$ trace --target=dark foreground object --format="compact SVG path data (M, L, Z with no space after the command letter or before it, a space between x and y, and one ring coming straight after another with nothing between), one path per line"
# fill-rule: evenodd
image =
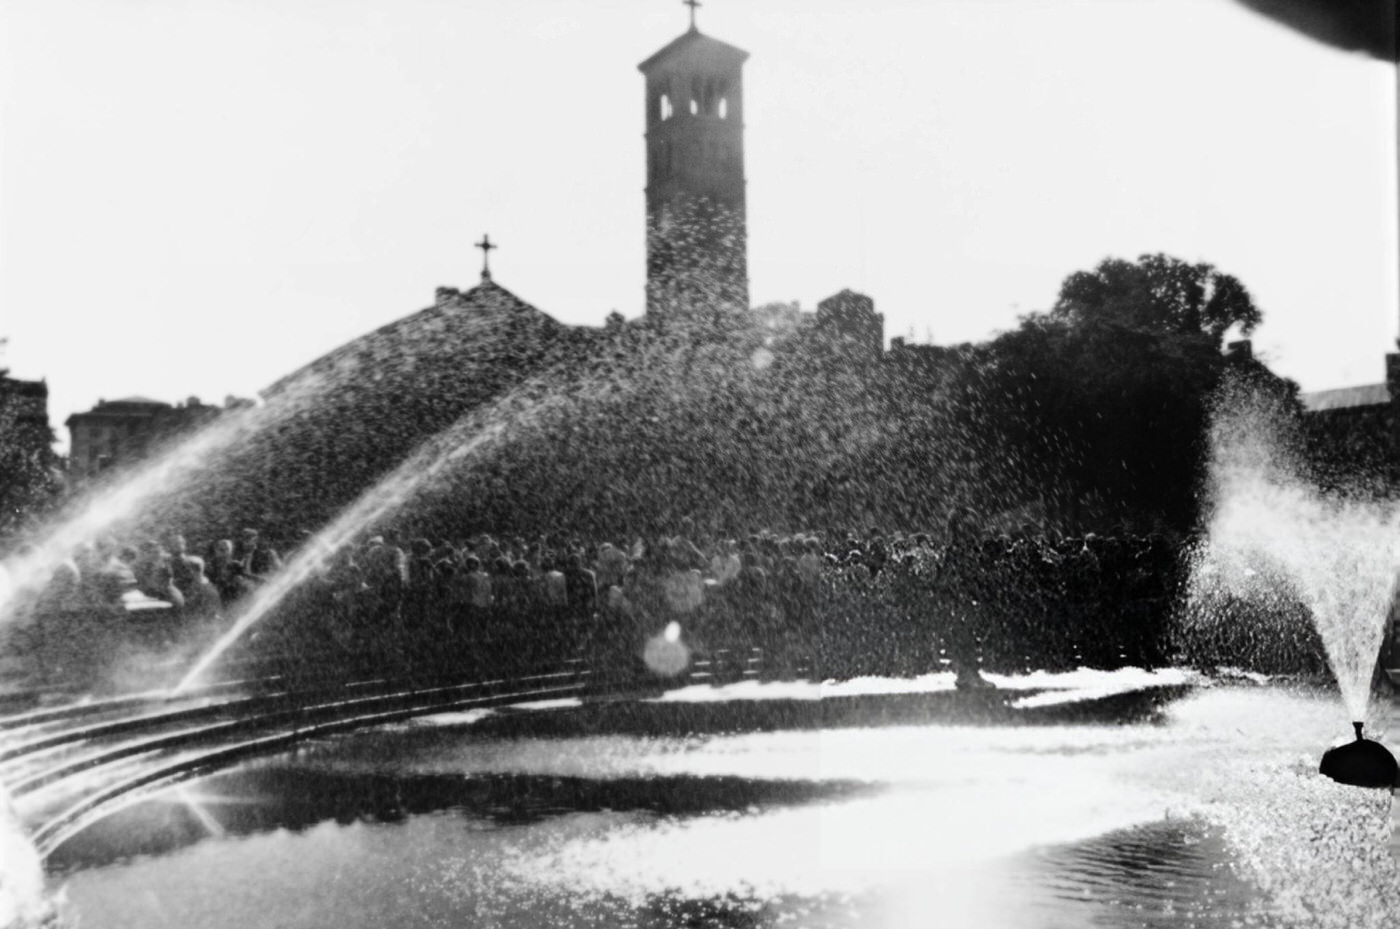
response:
M1363 722L1354 722L1356 737L1354 741L1335 746L1324 753L1319 772L1340 783L1361 787L1388 788L1396 786L1400 768L1391 752L1378 742L1364 738L1362 734Z

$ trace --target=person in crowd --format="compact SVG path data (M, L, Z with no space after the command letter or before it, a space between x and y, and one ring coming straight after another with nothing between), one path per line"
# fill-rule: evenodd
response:
M889 553L881 530L877 527L872 527L869 531L869 538L864 548L862 560L872 575L877 577L889 559Z
M582 556L577 553L571 553L566 559L563 572L565 584L566 609L571 619L577 621L590 619L598 610L598 584L595 572L584 566Z
M257 583L265 582L281 569L282 561L278 552L273 548L269 539L259 532L253 541L251 553L249 554L245 570L248 577Z
M186 586L182 593L184 600L183 613L193 621L200 622L214 619L219 615L222 603L222 599L218 590L205 575L203 558L187 555L182 557L184 567L187 572Z
M943 598L946 651L956 672L958 689L978 689L985 684L978 667L980 605L974 597L981 586L981 547L976 513L968 507L959 507L950 514L947 526L948 543L943 553L939 576L939 591Z
M548 609L558 612L567 609L568 601L567 579L563 571L557 569L553 557L546 556L542 566L544 601Z
M74 551L73 559L78 572L80 586L79 599L81 603L90 606L96 606L106 602L101 586L101 574L104 558L99 543L86 541L79 544Z
M101 579L106 602L120 601L125 594L138 589L138 583L134 568L139 558L139 550L129 545L112 546L109 554L101 570Z
M41 619L48 616L57 616L80 612L84 605L82 576L75 558L66 558L56 564L49 578L40 591L35 608L36 615Z
M682 519L679 531L674 537L664 540L672 564L679 569L690 569L703 570L708 567L708 559L695 543L696 533L693 519L688 516Z
M527 585L520 582L509 556L503 553L495 558L491 563L489 571L493 594L493 611L501 628L513 633L529 620L526 603ZM508 547L503 547L502 552L508 551Z
M167 545L172 582L184 598L188 600L195 588L200 586L195 579L195 571L187 545L186 537L181 532L172 532L168 538ZM203 562L201 558L200 563L200 577L208 584L208 578L203 576Z
M440 586L438 563L434 558L432 544L425 538L420 537L411 541L406 568L407 578L404 591L403 615L406 626L414 631L427 628L431 614L435 608Z
M711 576L719 586L724 586L729 584L737 578L741 565L738 542L733 539L726 539L721 543L719 551L711 558L709 568Z
M258 530L251 528L245 528L240 531L234 544L233 557L241 566L243 575L248 576L253 552L256 548L259 535Z
M608 587L621 586L623 579L630 568L630 560L625 552L610 542L603 542L598 547L596 557L596 576L598 588L605 591Z
M822 570L823 560L821 556L820 543L817 539L808 537L801 542L801 550L797 560L797 568L805 588L814 592L818 584Z
M397 623L402 619L400 611L409 583L409 561L406 553L383 536L377 536L371 539L364 556L365 579L370 591L370 608L376 618L383 624Z
M232 540L221 539L211 543L206 563L206 575L219 593L222 605L226 608L230 607L252 588L245 577L243 564L235 556L236 549Z
M463 563L465 581L468 592L470 606L477 621L483 619L494 602L493 585L490 577L485 570L481 561L476 556L468 556Z
M147 597L169 602L177 609L184 607L184 596L175 585L170 556L156 539L151 538L144 541L132 565L137 587Z
M771 618L769 614L769 573L760 559L756 538L745 541L741 556L740 570L729 590L729 611L738 628L734 630L749 644L758 644L764 637L766 625Z

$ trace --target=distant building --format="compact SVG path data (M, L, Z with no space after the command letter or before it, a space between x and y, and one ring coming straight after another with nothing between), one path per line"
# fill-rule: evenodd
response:
M1339 474L1371 477L1391 485L1400 479L1400 354L1392 353L1386 356L1386 382L1304 393L1299 398L1306 412L1313 456Z
M78 480L89 478L109 468L130 464L144 458L163 443L189 430L210 422L225 410L248 406L252 401L228 397L224 407L203 404L197 397L190 397L185 403L176 405L142 397L130 397L111 401L101 400L92 410L71 415L64 424L70 431L69 476Z
M1391 401L1389 384L1377 383L1305 393L1300 396L1306 411L1318 419L1334 420L1353 419L1378 413L1388 409Z
M874 362L880 360L884 353L884 317L874 311L874 301L869 297L844 288L838 293L818 303L815 327L815 335L830 346L839 348L847 357Z

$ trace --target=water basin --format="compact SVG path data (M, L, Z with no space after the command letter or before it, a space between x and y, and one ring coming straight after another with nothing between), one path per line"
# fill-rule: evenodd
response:
M1128 670L1062 687L1052 715L982 724L948 711L955 699L937 681L828 686L800 683L687 689L649 700L553 702L532 707L444 715L329 739L164 790L114 813L58 847L47 863L68 915L81 925L149 927L590 926L1226 926L1383 925L1400 897L1400 880L1389 852L1390 795L1334 785L1316 773L1317 746L1336 736L1345 713L1333 693L1209 685L1184 693ZM1105 692L1141 696L1136 704L1105 698Z

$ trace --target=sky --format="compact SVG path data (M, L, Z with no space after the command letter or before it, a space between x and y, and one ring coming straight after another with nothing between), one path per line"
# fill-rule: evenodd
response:
M674 0L6 0L0 3L0 331L12 376L47 379L53 425L101 400L136 395L172 402L251 394L346 341L431 304L436 286L474 286L482 261L473 244L490 233L494 280L563 322L598 325L610 310L640 316L644 294L644 82L635 65L687 28L689 12ZM1161 252L1211 264L1242 279L1265 315L1254 348L1276 371L1312 390L1380 381L1398 329L1395 66L1316 44L1228 0L707 0L697 13L700 30L751 52L743 74L751 300L815 302L846 287L872 295L891 335L943 344L983 339L1052 304L1062 279L1103 259Z

